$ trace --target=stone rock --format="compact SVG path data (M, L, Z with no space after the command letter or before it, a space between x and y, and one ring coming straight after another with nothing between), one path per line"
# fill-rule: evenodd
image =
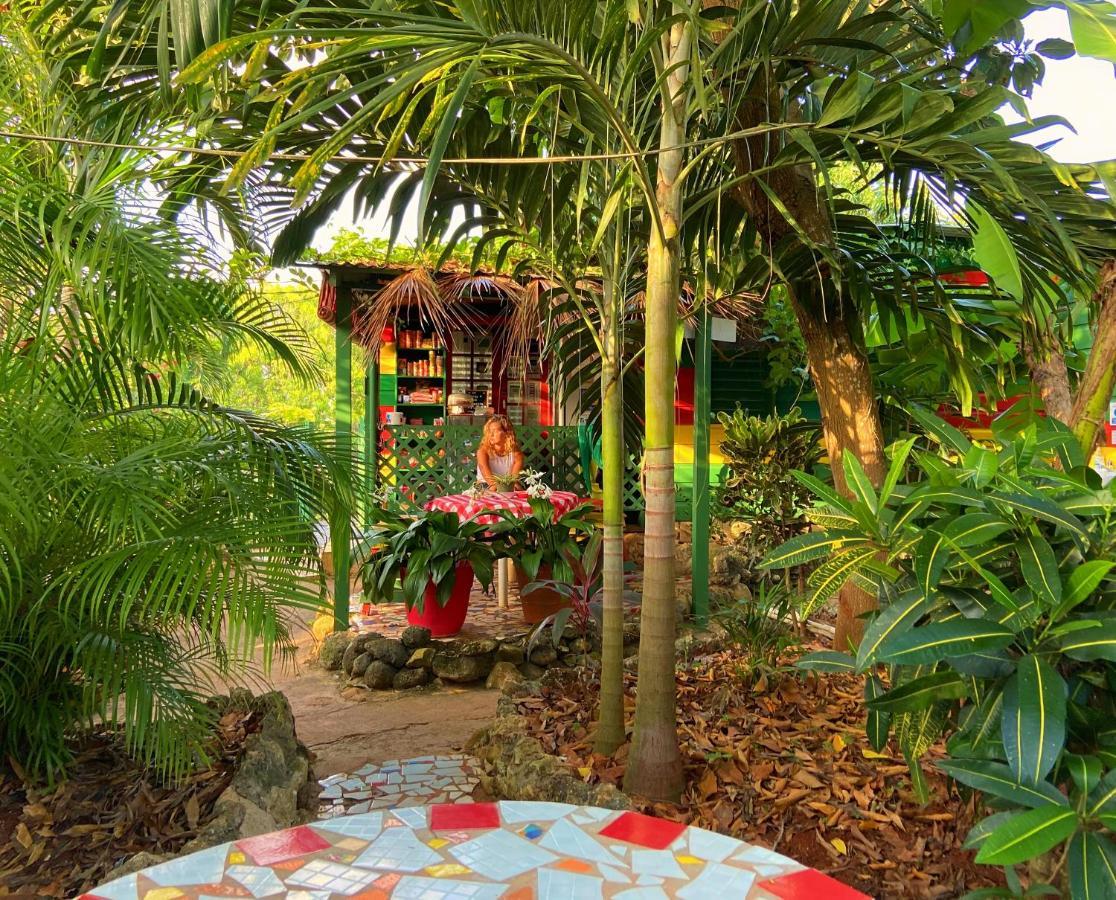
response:
M577 627L571 624L568 624L563 628L562 635L563 640L572 640L577 638L580 633Z
M633 563L637 568L642 568L644 561L644 536L642 532L633 532L625 534L623 539L624 551L624 559L629 562Z
M524 649L522 644L514 643L503 643L497 649L495 653L495 659L497 663L503 662L507 662L518 665L524 661Z
M569 643L569 650L574 653L584 653L590 650L590 642L583 638L577 638Z
M372 660L364 673L364 682L370 689L384 690L393 687L394 680L397 670L389 664L380 660Z
M537 681L545 674L546 670L542 667L530 662L526 662L518 666L519 670L528 681Z
M731 585L736 584L750 573L751 565L747 556L732 547L727 547L719 550L712 560L710 580L712 584Z
M552 646L544 645L535 648L530 655L530 661L536 665L545 667L553 664L558 658L557 650Z
M353 661L349 674L354 678L359 678L363 676L369 665L373 661L373 657L369 653L365 652L356 657Z
M354 639L347 646L343 653L341 665L342 670L345 674L350 675L352 671L353 662L363 651L358 648L357 643Z
M465 683L478 681L486 678L493 666L493 658L491 653L484 655L461 655L449 652L440 652L435 655L433 662L433 671L436 676L447 682Z
M640 627L638 621L629 621L624 623L623 630L623 640L625 644L638 644L640 635Z
M395 690L404 690L421 687L428 683L430 679L430 674L428 670L424 668L407 668L399 671L395 674L392 685Z
M341 668L345 652L353 640L352 632L344 631L331 633L324 638L318 653L318 663L327 670L335 671Z
M730 538L735 541L741 541L752 533L752 522L744 520L732 520L727 525L727 533Z
M432 647L425 647L414 650L407 661L406 668L411 669L420 669L429 670L432 668L434 656L436 655L436 650Z
M674 553L675 565L675 575L678 577L687 577L691 575L692 571L692 547L688 542L684 544L680 543L675 545Z
M405 647L412 650L425 647L429 645L431 641L431 633L430 629L419 626L409 626L401 633L401 640Z
M524 677L516 666L511 661L499 661L495 663L486 681L486 688L503 691L511 685L524 681Z
M384 662L396 669L405 667L410 657L411 653L400 640L382 639L372 643L368 647L368 651L374 659Z
M566 667L575 668L581 664L582 657L581 655L569 653L562 656L561 659L561 664Z
M489 638L466 641L462 641L455 644L452 649L457 655L466 657L481 656L492 654L497 650L499 644L496 640Z

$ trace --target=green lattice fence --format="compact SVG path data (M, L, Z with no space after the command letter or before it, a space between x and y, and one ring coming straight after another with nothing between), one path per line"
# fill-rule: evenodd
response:
M480 427L471 425L447 425L443 426L388 426L381 429L378 462L379 484L396 486L400 505L407 510L419 507L436 496L459 493L469 490L476 482L476 454L481 435ZM577 426L516 426L516 432L525 456L525 467L547 472L547 483L557 489L584 494L586 489L581 467Z

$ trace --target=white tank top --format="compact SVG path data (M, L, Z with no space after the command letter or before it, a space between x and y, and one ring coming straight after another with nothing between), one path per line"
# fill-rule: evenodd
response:
M502 455L488 454L488 460L489 468L493 476L506 476L510 474L514 465L515 459L515 452ZM478 464L477 473L478 480L483 480L484 477Z

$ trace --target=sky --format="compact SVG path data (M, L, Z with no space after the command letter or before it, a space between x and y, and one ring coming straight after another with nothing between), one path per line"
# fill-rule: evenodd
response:
M1072 131L1062 127L1047 129L1022 139L1037 143L1058 139L1058 143L1048 151L1061 162L1091 162L1116 158L1116 76L1110 63L1075 56L1065 60L1047 60L1045 77L1041 85L1037 86L1028 104L1033 116L1060 115L1073 125ZM1052 36L1071 40L1066 13L1060 9L1038 10L1024 20L1026 37L1036 42ZM339 230L354 227L352 202L347 200L329 222L317 232L313 244L316 249L327 250ZM354 224L371 237L387 237L386 217L379 213ZM417 211L412 204L406 212L406 218L400 233L400 241L407 244L417 237ZM1018 120L1013 111L1008 110L1004 118Z

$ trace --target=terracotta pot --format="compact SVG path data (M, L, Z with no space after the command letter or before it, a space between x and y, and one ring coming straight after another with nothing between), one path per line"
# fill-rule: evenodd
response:
M428 583L424 595L421 613L415 605L407 609L407 619L413 625L429 628L434 638L450 637L459 633L467 616L470 595L474 579L473 569L468 562L461 562L456 565L454 576L455 580L451 594L444 607L438 604L434 583Z
M547 565L540 566L537 579L531 579L522 567L515 565L516 577L520 592L520 599L525 622L529 624L537 624L559 611L572 605L569 599L551 588L537 588L528 593L524 590L533 580L540 581L551 578L551 567Z

